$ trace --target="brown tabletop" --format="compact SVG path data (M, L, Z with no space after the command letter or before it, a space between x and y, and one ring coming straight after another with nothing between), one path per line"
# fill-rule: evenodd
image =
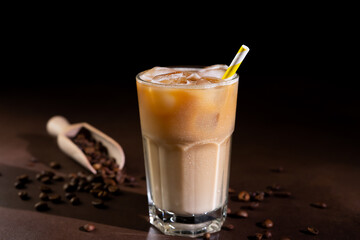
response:
M185 239L178 237L165 236L149 225L147 218L147 203L142 146L135 85L131 88L90 84L85 87L78 86L72 89L62 88L55 91L51 84L40 88L20 89L0 89L0 239ZM257 78L244 76L240 84L236 127L233 138L230 186L237 192L244 190L251 192L264 191L273 184L279 184L284 191L291 191L291 197L285 198L273 196L265 198L255 210L248 209L248 203L236 201L236 194L230 195L229 206L234 212L241 209L246 210L249 216L245 219L227 217L226 224L234 224L234 229L230 231L224 230L212 235L211 239L249 239L257 232L264 232L258 223L269 217L275 224L271 230L274 240L286 235L292 239L360 239L360 162L358 128L359 119L358 102L340 88L342 100L334 94L338 89L328 88L329 92L323 92L321 85L312 83L311 79L294 77L269 79L274 85L268 83L258 86L245 82L256 82ZM62 165L61 169L53 171L66 177L69 173L81 171L82 167L63 154L58 148L54 139L46 133L45 126L48 119L57 114L63 115L74 123L85 121L105 132L121 144L125 150L127 172L136 177L138 185L134 187L122 186L122 195L108 200L108 209L96 209L90 203L93 197L86 193L78 193L83 204L74 207L66 201L60 204L51 204L48 212L36 212L33 207L38 200L40 182L35 180L35 174L42 170L49 170L49 162L56 161ZM31 197L27 202L20 199L13 185L17 175L28 174L32 181L26 189ZM89 233L80 231L79 227L87 223L95 224L96 230ZM320 230L317 236L308 235L304 231L310 225ZM319 209L309 205L316 202L326 202L328 209ZM62 183L55 183L50 186L63 196ZM281 166L285 170L279 173L271 170Z

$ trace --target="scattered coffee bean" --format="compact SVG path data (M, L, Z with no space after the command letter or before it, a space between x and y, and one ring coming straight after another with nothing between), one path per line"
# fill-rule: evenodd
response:
M100 191L99 193L98 191L97 197L104 200L107 199L108 199L108 192L106 191Z
M229 195L230 194L234 194L236 191L232 188L229 187L228 190Z
M75 193L70 192L66 192L68 193L65 193L65 198L69 200L74 197L76 197Z
M269 189L269 190L264 191L264 197L269 197L273 196L273 191Z
M238 195L238 200L246 202L250 200L250 196L248 192L244 191L241 191Z
M317 202L309 204L313 207L321 209L326 209L328 207L326 203L322 202Z
M292 240L288 237L281 237L280 240Z
M265 193L263 192L255 192L251 194L250 193L251 199L252 201L256 201L260 202L264 200L264 197Z
M319 230L314 227L307 227L306 232L307 230L307 233L314 235L318 235L319 234Z
M24 183L28 183L30 180L28 175L27 174L23 174L17 177L17 179L18 181Z
M76 186L72 184L68 183L65 183L63 186L63 190L67 192L72 192L76 190Z
M272 228L274 224L273 225L273 221L269 219L265 219L261 224L262 227L267 228Z
M57 175L56 174L53 178L54 182L55 181L61 182L65 180L64 177Z
M18 189L22 189L26 188L26 187L25 183L24 183L20 181L16 181L14 184L14 187Z
M80 199L79 198L75 196L76 197L72 197L70 200L70 203L73 205L79 205L80 203Z
M276 197L287 198L292 196L292 193L288 191L283 191L279 192L274 192L274 196Z
M244 210L240 210L236 212L236 216L242 218L247 218L248 217L248 213Z
M264 230L263 233L263 239L271 239L272 235L271 231L268 230Z
M255 233L255 234L248 237L248 239L255 240L261 240L263 238L263 234L259 233Z
M85 224L85 225L80 227L79 230L87 232L91 232L95 230L96 229L95 225L91 224Z
M61 196L58 194L50 194L48 197L51 202L56 203L61 203Z
M260 204L258 203L260 202L252 202L248 205L248 209L254 210L258 208Z
M50 162L49 166L54 169L60 169L61 167L62 166L58 163L53 161L51 162Z
M55 176L55 173L52 171L44 170L40 172L40 176L43 177L47 176L48 177L51 179Z
M29 198L28 193L25 191L20 191L19 193L18 191L18 196L23 200L28 200Z
M209 240L211 238L211 234L209 233L205 233L204 235L204 239Z
M273 191L277 191L281 190L281 186L278 184L271 184L273 185L266 187L269 189Z
M119 195L120 193L120 189L116 186L111 186L113 185L110 186L107 188L108 192L109 192L114 195Z
M226 224L222 226L222 229L225 230L229 231L234 229L234 225L232 224Z
M41 186L39 187L41 188L39 188L41 192L47 193L51 193L52 191L52 190L49 186L43 185Z
M48 201L49 199L48 195L46 193L42 192L39 194L39 199L43 201Z
M50 177L48 176L43 176L40 180L42 183L47 184L51 184L52 182Z
M104 208L105 207L104 202L103 200L99 199L95 200L94 200L91 202L94 207L99 208Z
M226 214L231 214L232 211L231 210L228 206L226 212L228 213Z
M34 205L34 208L38 211L45 211L49 209L48 204L45 202L41 201L37 203Z

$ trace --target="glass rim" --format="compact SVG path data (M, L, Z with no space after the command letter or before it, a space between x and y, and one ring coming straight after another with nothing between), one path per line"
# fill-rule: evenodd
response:
M230 85L239 81L239 76L236 72L232 77L225 80L217 83L213 83L196 85L175 84L170 84L156 83L145 80L141 78L142 73L143 74L150 69L141 72L136 75L136 81L147 85L159 87L170 88L192 89L201 89L214 88L219 86L223 86ZM189 65L191 66L169 66L169 68L172 68L176 70L187 69L190 71L193 70L200 69L205 67L207 66L193 66Z

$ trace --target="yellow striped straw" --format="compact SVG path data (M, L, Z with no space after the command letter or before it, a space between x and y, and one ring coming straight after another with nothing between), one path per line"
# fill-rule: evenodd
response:
M249 49L247 46L243 45L242 45L231 63L227 70L222 78L222 79L226 79L232 77L236 72L243 60L249 51Z

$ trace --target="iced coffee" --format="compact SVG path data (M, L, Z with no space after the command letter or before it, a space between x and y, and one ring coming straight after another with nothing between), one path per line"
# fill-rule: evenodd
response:
M227 69L226 65L215 65L210 67L200 68L174 68L156 67L138 74L137 79L137 86L146 170L149 206L150 222L166 234L175 235L199 236L207 232L215 232L219 230L226 216L226 210L230 159L231 137L234 130L237 96L238 76L223 80L222 77Z

